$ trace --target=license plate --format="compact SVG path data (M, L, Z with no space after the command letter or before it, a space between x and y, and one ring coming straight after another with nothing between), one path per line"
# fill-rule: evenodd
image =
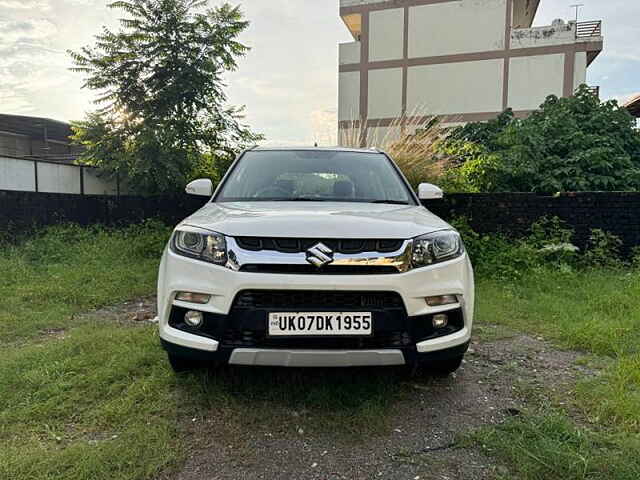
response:
M268 332L270 336L363 336L372 334L372 312L277 312L268 314Z

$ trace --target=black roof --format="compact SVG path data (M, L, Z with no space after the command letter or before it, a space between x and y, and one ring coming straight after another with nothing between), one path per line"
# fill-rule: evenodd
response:
M48 139L63 142L69 142L69 136L73 134L69 124L64 122L45 118L4 114L0 114L0 131L8 132L22 135L26 135L33 139L40 140L44 138L45 126Z

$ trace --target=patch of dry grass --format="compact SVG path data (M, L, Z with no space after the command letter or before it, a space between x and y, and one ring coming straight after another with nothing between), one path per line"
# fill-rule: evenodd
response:
M402 115L387 126L373 125L366 121L353 121L350 127L341 131L340 143L344 146L356 148L364 146L371 148L377 148L386 152L394 159L414 188L423 182L437 183L450 161L448 157L438 150L438 146L449 135L449 129L444 125L439 117L427 114L419 109L410 113ZM365 132L362 127L365 124L369 124Z

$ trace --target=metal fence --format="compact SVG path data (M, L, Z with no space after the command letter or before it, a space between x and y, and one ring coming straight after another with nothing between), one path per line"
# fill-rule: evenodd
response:
M0 156L0 190L87 195L119 195L124 192L119 180L106 178L99 170L93 167L76 165L37 159L30 159L4 156Z

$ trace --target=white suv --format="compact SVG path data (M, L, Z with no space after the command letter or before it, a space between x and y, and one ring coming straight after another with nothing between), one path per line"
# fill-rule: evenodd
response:
M226 363L236 365L304 367L335 367L399 365L420 366L446 374L458 368L470 341L474 307L474 281L472 267L459 234L452 227L422 206L419 199L442 198L442 190L428 183L420 186L418 199L394 162L385 153L372 150L334 149L284 149L256 148L240 155L214 193L211 180L197 180L187 185L187 193L214 197L202 208L177 226L161 260L158 284L159 335L175 371L206 363Z

